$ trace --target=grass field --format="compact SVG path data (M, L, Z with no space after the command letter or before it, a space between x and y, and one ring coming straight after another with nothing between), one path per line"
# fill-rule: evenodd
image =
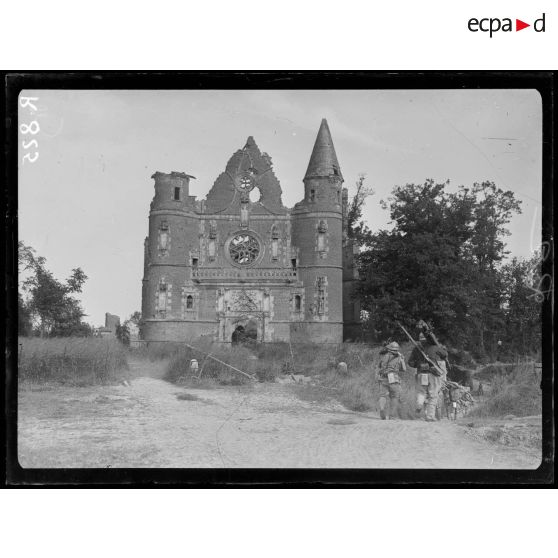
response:
M273 382L277 378L289 378L291 374L308 377L312 380L299 388L299 396L313 400L329 398L339 401L349 410L362 412L376 410L379 393L375 372L378 363L380 347L354 343L333 345L295 344L278 343L242 346L225 346L205 340L196 341L194 349L179 343L153 343L146 347L129 350L113 339L85 338L19 338L19 379L24 382L48 382L80 386L115 383L129 378L128 358L150 362L159 361L166 369L164 379L173 383L239 385L251 382L249 378L231 369L231 366L257 378L261 382ZM490 394L485 396L468 414L475 418L536 415L541 413L540 376L532 363L518 362L504 367L485 368L479 376L482 381L490 384ZM414 419L415 383L414 369L408 369L407 373L402 375L402 418ZM189 364L194 357L199 363L198 378L190 377ZM404 344L401 349L407 360L412 349L411 344ZM340 374L337 369L339 362L346 362L348 374Z
M74 338L18 338L18 377L21 382L43 383L48 382L80 386L117 382L126 377L128 366L126 349L116 340L96 338Z
M378 396L378 387L375 377L375 367L378 361L380 348L358 343L329 345L276 343L267 345L255 345L251 347L221 347L217 345L197 345L204 353L185 348L174 354L169 363L166 379L172 382L189 381L189 363L192 358L198 358L202 380L212 379L221 384L238 384L250 382L248 378L232 371L226 366L211 359L205 359L205 352L209 354L249 374L253 374L260 382L273 381L279 377L287 377L291 374L312 377L314 385L301 389L301 396L313 399L330 397L338 400L349 409L357 411L366 411L375 408ZM404 387L404 407L412 408L414 396L414 375L409 374L409 380ZM343 376L338 373L337 366L339 362L346 362L349 374ZM409 354L411 348L406 346L402 349ZM404 411L404 414L411 416L411 412Z
M484 370L481 379L490 382L490 396L486 398L470 412L470 416L479 418L488 417L503 417L508 415L521 416L541 415L542 407L542 402L540 385L541 381L540 373L536 369L533 362L519 362L505 367Z
M192 358L198 359L203 381L214 381L220 384L241 384L251 381L244 376L234 373L227 367L211 359L205 359L205 352L239 369L256 376L259 381L272 381L290 374L311 376L312 382L300 387L300 397L313 400L328 398L337 400L350 410L364 412L377 409L379 389L375 374L379 358L379 347L355 343L332 345L293 345L283 344L257 345L250 347L224 347L208 343L197 346L200 351L185 348L175 351L168 365L166 379L172 382L189 381L189 363ZM483 379L491 384L490 395L485 397L468 413L475 417L503 417L507 415L524 416L540 414L541 406L540 378L534 370L533 363L517 363L503 368L485 369ZM405 419L415 419L415 370L409 368L406 374L402 374L402 393L401 416ZM338 362L346 362L348 369L347 375L340 375L337 369ZM409 344L402 344L402 351L407 360L413 347Z

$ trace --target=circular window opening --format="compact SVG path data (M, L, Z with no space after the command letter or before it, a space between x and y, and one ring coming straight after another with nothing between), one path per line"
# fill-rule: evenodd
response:
M258 240L250 234L236 234L231 240L229 246L229 253L232 260L235 264L244 266L254 263L260 254L260 246Z
M248 176L245 176L240 179L239 188L242 191L250 191L252 190L254 186L252 178Z
M249 193L249 199L251 203L254 203L259 201L260 199L260 192L258 188L253 188Z

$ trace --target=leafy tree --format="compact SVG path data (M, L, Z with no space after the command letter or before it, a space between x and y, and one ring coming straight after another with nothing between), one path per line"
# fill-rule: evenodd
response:
M504 300L505 326L500 333L506 353L537 354L541 345L542 328L541 319L541 304L544 299L544 294L540 293L541 261L541 253L536 253L529 259L520 259L514 258L502 268L502 280L504 287Z
M130 345L130 332L129 327L126 322L123 325L117 324L115 333L117 338L123 345L128 346Z
M35 251L32 247L24 245L23 241L18 241L18 273L20 278L29 272L33 272L37 266L44 266L46 261L44 257L37 257Z
M32 320L41 336L57 336L88 335L92 334L91 327L81 321L84 315L79 301L70 295L74 293L80 293L87 277L81 268L75 268L68 279L64 282L59 282L47 268L45 258L36 256L34 250L20 242L18 248L18 261L20 274L22 278L21 289L27 295L27 300L21 299Z
M140 311L136 311L131 314L131 316L124 322L123 326L125 326L126 330L124 334L125 340L123 341L125 345L130 345L130 341L132 336L132 331L134 334L139 333L143 322L142 316Z
M477 202L474 208L474 227L471 242L472 252L482 274L488 270L495 271L495 267L509 252L505 251L504 237L510 234L506 227L513 213L521 213L520 202L515 199L513 192L500 190L493 182L486 181L482 183L475 183L472 190Z
M142 315L140 311L136 311L131 314L131 315L128 321L139 327L142 323Z
M372 233L362 219L362 215L366 199L374 194L372 187L367 187L364 183L366 175L361 173L356 182L356 191L351 201L348 206L347 213L347 231L348 237L354 239L359 246L366 245L370 240Z
M476 282L477 292L476 303L471 317L477 333L476 340L480 353L495 352L498 333L504 326L504 317L501 311L504 293L500 265L506 255L504 238L510 234L506 227L514 213L521 213L520 203L511 191L504 191L491 182L487 181L473 184L472 192L476 199L472 235L470 242L471 254L477 266Z
M502 310L503 291L498 265L505 254L502 237L507 233L505 227L513 213L520 209L511 192L504 192L488 182L476 184L471 188L461 187L451 194L445 190L448 183L437 184L432 180L427 180L423 185L411 184L395 187L387 202L381 202L385 208L389 208L393 228L370 235L366 249L358 256L362 279L359 289L363 309L368 311L377 336L383 338L401 335L396 321L412 326L421 318L433 323L442 336L450 339L454 345L475 349L480 355L486 351L485 338L488 332L493 339L505 322Z
M32 328L31 313L26 303L23 299L20 293L18 291L18 336L28 336L32 333Z

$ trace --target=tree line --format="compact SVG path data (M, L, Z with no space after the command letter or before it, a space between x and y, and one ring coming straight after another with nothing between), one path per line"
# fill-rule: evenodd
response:
M88 278L80 267L73 269L69 277L64 281L60 281L46 268L46 258L37 255L35 250L20 240L18 246L18 335L23 336L58 337L87 337L95 334L95 328L82 319L86 316L79 300L74 295L79 294ZM125 345L130 345L130 325L141 327L141 312L135 311L125 323L116 325L115 336Z
M403 340L397 322L412 328L420 318L431 323L439 335L448 345L470 351L476 357L494 356L500 349L509 354L537 354L541 344L541 303L546 295L540 292L541 278L541 261L546 255L538 252L526 259L508 258L505 242L511 217L521 212L521 203L511 191L505 191L488 181L449 191L449 184L427 180L422 184L409 184L394 187L389 198L379 203L390 214L391 227L372 232L362 217L366 199L374 194L361 174L348 208L348 234L361 249L357 259L360 277L356 295L361 301L364 339L380 342L390 338ZM86 316L76 295L80 293L87 277L81 268L75 268L65 281L58 281L47 268L45 259L20 241L18 247L19 288L18 293L18 330L20 335L61 336L85 336L93 334L93 328L82 320ZM141 324L141 315L136 312L116 332L124 343L129 337L127 323Z
M420 318L430 322L449 345L470 351L477 357L493 356L501 350L508 354L536 354L541 348L541 294L536 292L539 288L541 271L541 253L537 252L527 259L508 258L504 238L510 234L507 227L513 215L521 212L521 203L511 191L504 191L489 181L460 187L455 191L448 191L449 182L439 184L430 179L421 184L409 184L394 187L388 200L379 202L389 212L392 226L373 233L362 219L365 199L374 193L365 186L362 174L348 209L348 233L360 247L358 259L360 278L357 293L362 305L365 330L370 337L378 341L390 338L403 339L397 323L412 327Z
M70 276L64 281L60 281L46 268L46 258L38 256L33 248L19 241L18 246L18 274L19 278L18 299L18 334L26 336L33 335L44 337L88 336L93 334L93 327L83 321L84 313L80 302L74 295L82 292L82 287L88 278L80 267L73 269Z

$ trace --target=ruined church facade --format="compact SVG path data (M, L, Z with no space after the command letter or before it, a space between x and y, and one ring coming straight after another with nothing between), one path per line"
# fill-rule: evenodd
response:
M144 273L142 287L142 339L149 341L189 341L204 336L222 343L233 343L240 333L261 342L296 342L337 343L357 336L360 307L352 295L356 278L353 245L347 234L348 198L328 125L325 118L321 124L304 178L303 199L291 209L283 206L281 185L274 173L270 156L261 151L250 136L244 147L234 153L208 193L205 200L197 200L189 194L189 183L193 176L180 172L154 173L155 191L149 214L149 233L144 245Z

